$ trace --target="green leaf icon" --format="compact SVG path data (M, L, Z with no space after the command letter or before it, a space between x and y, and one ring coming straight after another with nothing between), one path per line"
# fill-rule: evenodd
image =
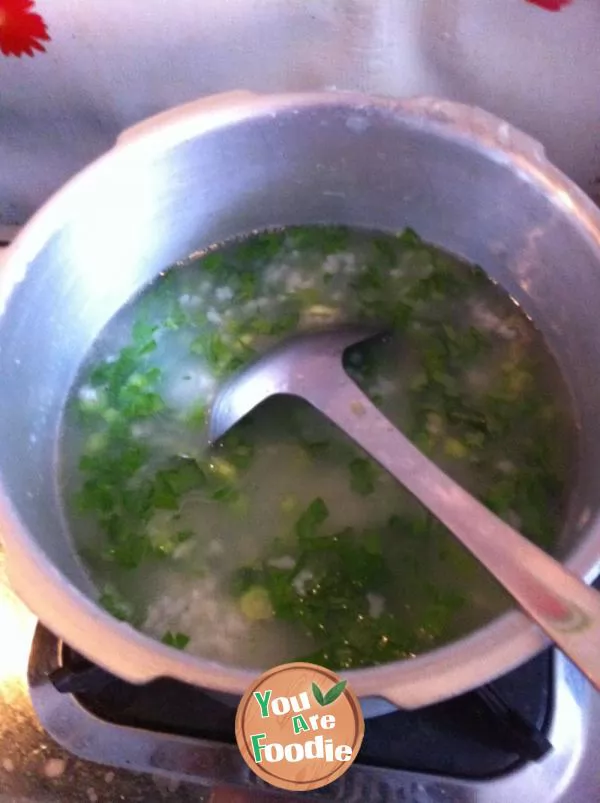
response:
M323 695L318 685L314 681L312 684L312 689L313 695L318 703L322 706L325 705L325 700Z
M324 705L328 705L332 703L339 698L344 691L347 684L346 679L334 685L326 694L324 698Z
M320 706L326 706L332 703L340 697L344 690L348 682L344 680L336 684L324 695L319 687L316 683L312 682L312 689L313 695Z

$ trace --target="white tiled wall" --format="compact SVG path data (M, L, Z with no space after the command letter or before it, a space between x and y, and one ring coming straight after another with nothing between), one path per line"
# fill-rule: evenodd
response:
M0 223L20 223L67 178L111 144L120 129L165 107L216 91L241 87L267 91L333 87L397 95L422 93L443 95L482 106L507 118L544 142L552 159L590 192L599 191L600 163L600 1L575 0L560 13L548 13L522 0L167 0L38 0L37 7L47 21L52 39L46 54L21 59L0 57Z

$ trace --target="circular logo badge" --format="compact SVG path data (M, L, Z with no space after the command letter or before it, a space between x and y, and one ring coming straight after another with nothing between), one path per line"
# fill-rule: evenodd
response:
M364 721L358 700L347 684L332 671L310 663L292 663L276 667L266 672L255 681L247 691L238 707L236 719L236 737L238 746L246 763L261 779L279 788L296 791L317 789L331 783L347 771L356 757L364 736Z

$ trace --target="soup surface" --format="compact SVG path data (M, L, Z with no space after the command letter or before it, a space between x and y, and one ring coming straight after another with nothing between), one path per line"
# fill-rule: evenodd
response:
M470 631L504 610L509 603L500 588L455 539L370 458L304 402L279 396L258 408L213 448L207 446L207 419L219 382L292 331L356 320L384 322L394 333L384 340L348 350L344 362L349 375L414 443L495 512L544 548L551 549L560 532L574 431L565 387L539 333L515 304L478 269L423 243L412 230L395 235L339 228L309 227L262 233L221 246L167 270L107 325L78 376L65 412L62 443L64 504L79 552L99 590L101 603L114 615L174 647L213 659L259 669L290 660L310 660L336 669L366 666L411 656Z

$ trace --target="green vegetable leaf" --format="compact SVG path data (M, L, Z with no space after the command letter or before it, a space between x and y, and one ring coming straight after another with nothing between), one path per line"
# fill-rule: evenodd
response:
M309 226L305 227L295 227L288 230L288 244L292 249L317 251L324 256L345 250L348 246L350 237L350 230L342 226Z
M135 345L145 349L148 343L153 337L158 328L156 325L152 325L142 320L138 320L133 326L132 331L132 338Z
M99 603L109 613L117 619L126 622L132 622L134 617L133 608L129 602L127 602L116 588L110 584L106 584L99 599Z
M372 555L381 555L383 550L382 541L380 533L378 530L368 530L363 533L362 544L367 552Z
M330 443L324 440L316 441L302 440L301 443L302 447L311 459L318 459L328 452L330 448Z
M143 377L138 380L128 382L120 391L118 397L118 402L120 410L123 416L133 419L144 418L153 416L165 409L165 405L161 397L157 393L147 390L147 385L143 384L145 380Z
M397 235L399 242L404 246L408 246L412 247L422 245L423 242L417 233L411 228L407 227L401 233Z
M296 523L295 528L296 533L299 540L307 539L315 535L316 529L329 517L329 511L325 503L321 497L314 499L305 511L301 515Z
M152 501L155 507L162 509L177 509L182 496L190 491L204 487L207 481L205 473L195 461L181 458L173 461L168 468L157 471L154 480L152 494Z
M236 251L236 260L242 265L259 260L266 262L272 260L281 249L286 235L285 231L269 231L254 235L238 245Z
M201 266L203 269L212 273L217 273L221 271L225 264L225 259L224 254L220 251L216 250L206 253L201 260Z
M161 639L162 643L179 650L184 650L190 640L189 636L180 632L175 632L167 631Z
M160 557L167 557L171 556L179 545L189 540L194 536L193 532L188 530L171 533L167 532L158 534L150 538L157 556Z
M349 467L351 478L351 486L352 490L361 495L368 495L374 492L377 473L376 467L370 460L362 458L356 458L349 463Z
M241 367L254 356L254 350L239 339L232 342L226 341L218 332L214 332L209 335L200 335L191 343L190 348L191 353L202 357L216 375L223 375L231 373Z
M253 272L244 272L239 276L236 297L240 301L247 301L251 300L256 296L258 284L258 274Z
M150 541L146 536L135 532L130 532L123 528L118 539L115 539L105 550L104 554L107 559L113 561L123 568L130 570L136 569L140 565L144 559L152 553L152 547Z
M379 301L385 284L386 275L379 265L368 265L352 284L353 289L357 292L363 304L370 306L372 302Z
M346 680L343 680L334 685L325 695L323 705L328 705L332 703L340 697L346 688L347 682Z
M198 404L191 409L187 415L186 419L186 423L190 426L195 428L202 429L206 426L208 418L208 410L205 404Z
M240 493L237 489L229 485L226 485L219 488L212 493L211 498L215 501L226 503L233 503L239 499Z
M162 322L163 329L168 330L175 331L188 323L188 317L184 311L176 304L171 314L165 317Z
M387 317L388 317L391 327L396 330L403 332L406 330L414 314L414 307L408 303L398 302L393 308Z
M388 268L392 267L395 263L396 259L396 248L394 242L389 237L379 236L374 239L373 244L378 257L384 266Z
M324 706L325 704L325 699L318 685L314 681L312 684L312 689L313 695L315 699L319 705Z
M189 350L194 354L204 357L211 366L216 368L226 363L229 358L231 350L231 346L225 343L221 336L216 333L206 336L202 335L196 338L192 343Z

